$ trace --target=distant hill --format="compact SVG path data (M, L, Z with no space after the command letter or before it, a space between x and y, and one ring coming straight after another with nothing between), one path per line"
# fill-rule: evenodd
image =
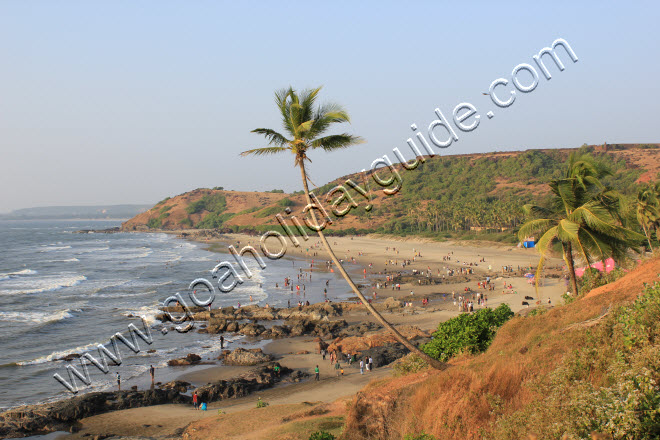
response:
M366 212L367 199L354 190L349 191L359 207L351 210L347 216L335 219L326 231L336 234L374 232L400 234L425 234L435 236L491 232L509 236L511 231L523 221L522 205L532 201L540 203L548 196L547 181L560 175L569 154L578 149L544 149L534 150L428 157L415 170L405 170L400 164L395 165L402 179L401 189L394 195L387 195L373 180L370 172L347 175L314 189L321 202L330 210L326 195L334 187L351 179L367 191L373 208ZM236 231L256 232L279 227L275 215L279 213L288 218L284 211L288 206L300 219L306 203L302 192L290 194L199 189L167 199L123 224L123 230L180 229L216 229L227 232ZM660 171L660 144L606 144L598 146L583 146L579 150L591 153L608 165L614 175L603 180L628 196L635 195L640 184L656 180ZM391 175L385 168L377 172L385 180ZM340 194L334 194L331 200L337 200ZM348 206L345 201L340 208Z
M127 204L123 205L78 206L57 206L28 208L15 210L7 214L0 214L0 220L23 220L46 219L121 219L130 218L144 211L149 209L152 205L144 205Z

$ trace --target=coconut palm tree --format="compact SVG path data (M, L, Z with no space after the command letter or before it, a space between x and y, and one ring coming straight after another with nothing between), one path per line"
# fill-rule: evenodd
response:
M282 118L282 124L286 135L271 129L257 128L251 132L263 135L268 140L269 146L245 151L240 155L269 155L288 151L294 155L294 166L300 167L301 177L308 206L314 206L311 200L305 163L312 161L307 157L310 151L320 149L330 152L356 145L363 142L362 138L347 133L326 135L327 130L334 124L350 122L349 114L337 104L326 104L315 107L315 103L321 88L306 90L299 93L290 87L276 92L275 97L276 104ZM444 368L444 364L426 355L403 336L388 322L381 315L367 300L345 270L328 243L322 230L317 230L320 240L340 273L371 314L386 328L393 333L396 339L412 352L424 358L428 363L436 368ZM319 225L314 208L309 209L314 225Z
M588 265L595 261L611 257L619 261L625 259L629 250L637 248L643 236L622 226L618 220L615 212L614 193L598 180L608 173L591 156L571 154L564 178L551 180L549 184L553 197L551 208L530 205L524 205L523 210L527 216L537 217L528 221L520 227L518 234L520 241L531 236L540 235L536 247L541 256L537 271L537 281L546 256L556 246L560 248L568 269L572 290L577 296L578 290L575 269L575 255L579 257Z
M659 219L658 204L655 188L651 186L639 190L636 203L636 217L645 234L651 253L653 249L650 238L650 229L656 226Z

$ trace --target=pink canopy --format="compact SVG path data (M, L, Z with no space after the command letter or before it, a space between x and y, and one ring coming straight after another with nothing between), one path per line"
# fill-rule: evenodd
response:
M605 259L605 264L601 261L591 264L590 267L598 270L602 272L604 271L607 273L611 272L615 267L615 261L611 258ZM587 267L585 267L575 269L576 276L582 277L584 273Z

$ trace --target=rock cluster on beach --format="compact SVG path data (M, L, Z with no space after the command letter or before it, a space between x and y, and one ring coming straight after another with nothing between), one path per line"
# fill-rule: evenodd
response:
M182 381L172 381L155 389L140 391L95 392L52 403L24 406L16 408L0 413L0 438L19 437L56 431L76 431L78 421L84 418L111 411L171 403L191 403L191 396L181 394L190 388L190 384ZM273 363L249 371L234 378L219 381L196 389L201 402L211 402L225 399L245 396L253 392L271 387L276 383L282 381L297 382L308 374L282 366L278 375L273 368L278 363Z
M111 411L169 403L184 403L190 401L190 397L184 396L175 390L151 389L153 390L136 391L95 392L52 403L19 407L0 414L0 437L17 437L60 430L69 431L76 422L83 418Z
M264 353L261 349L245 349L239 347L232 351L224 351L217 359L222 360L225 365L242 366L251 366L272 361L273 359L272 355Z

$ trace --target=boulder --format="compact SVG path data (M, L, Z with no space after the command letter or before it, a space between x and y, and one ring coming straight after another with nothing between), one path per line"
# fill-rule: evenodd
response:
M187 356L183 358L175 359L168 361L168 366L181 366L198 364L201 360L202 358L198 355L192 353L187 355Z
M191 385L191 384L187 382L179 380L175 380L161 385L158 387L165 390L174 390L180 393L186 393L189 387L190 389Z
M239 332L247 336L258 336L264 332L266 328L262 325L253 323L247 323L239 327Z
M228 353L223 353L220 357L224 364L229 365L246 366L250 366L272 361L273 357L270 355L265 353L260 349L249 349L238 348Z
M393 297L388 297L383 303L386 309L400 308L403 304L402 302L398 300Z
M238 331L239 327L238 323L234 321L228 323L225 329L226 332L234 333Z

